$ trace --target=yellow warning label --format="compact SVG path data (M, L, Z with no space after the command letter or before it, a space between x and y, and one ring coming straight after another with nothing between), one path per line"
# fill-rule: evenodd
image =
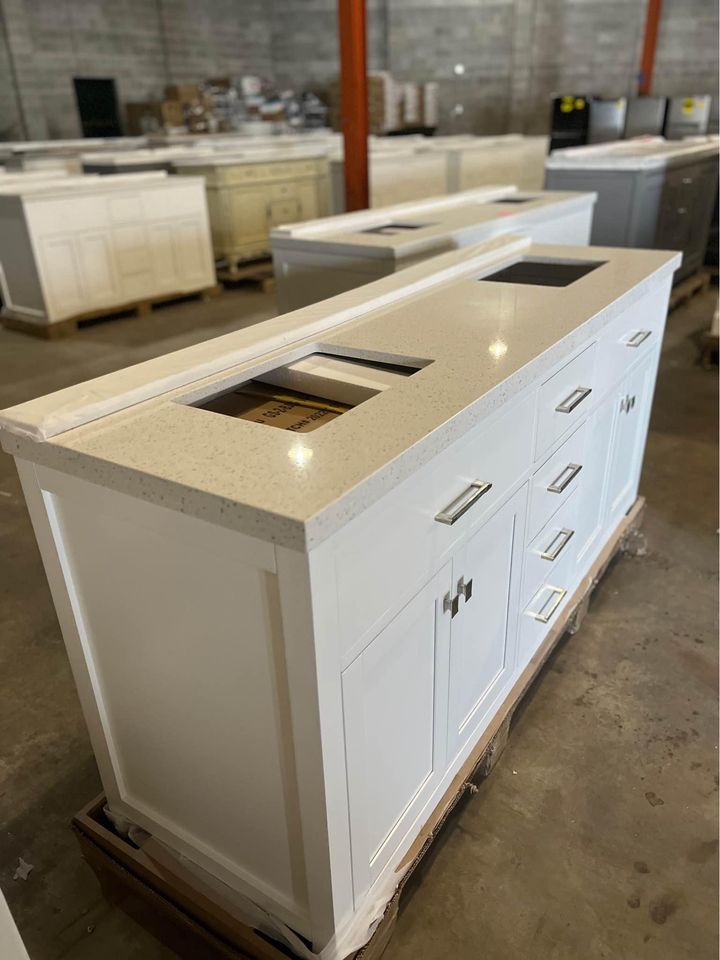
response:
M691 98L686 98L683 102L682 109L684 113L688 114L693 112L694 106L694 100Z

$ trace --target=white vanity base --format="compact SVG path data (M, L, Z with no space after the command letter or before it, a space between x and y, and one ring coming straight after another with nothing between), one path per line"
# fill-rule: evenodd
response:
M636 500L675 257L657 252L544 246L504 239L482 249L445 254L432 274L425 263L330 304L274 320L82 387L3 412L2 446L15 457L109 806L140 826L228 896L246 905L306 957L339 960L366 941L397 887L403 864L460 773L496 729L581 591ZM394 383L314 433L289 433L202 410L202 398L228 395L234 384L307 361L321 367L318 349L337 358L406 357L419 367ZM562 286L522 284L541 264L546 279L583 266L582 276ZM442 390L459 397L449 418ZM431 419L417 425L403 410ZM254 351L240 362L232 348Z

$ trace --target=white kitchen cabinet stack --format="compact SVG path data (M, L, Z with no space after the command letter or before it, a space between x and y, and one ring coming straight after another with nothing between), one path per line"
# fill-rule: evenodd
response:
M148 831L255 914L257 924L290 942L299 933L327 958L342 957L363 942L396 886L403 858L623 516L636 497L676 253L535 244L526 239L505 237L444 255L325 302L5 411L0 416L2 447L16 459L110 807Z
M38 325L49 325L68 318L118 308L145 299L192 292L213 286L215 277L203 180L171 178L162 173L107 177L93 176L17 183L5 188L0 180L0 284L2 288L3 315Z
M537 242L585 245L589 242L595 198L594 193L520 192L513 186L495 186L383 208L367 210L308 222L278 226L271 234L277 303L281 311L293 310L377 279L450 249L461 248L504 234L522 234Z

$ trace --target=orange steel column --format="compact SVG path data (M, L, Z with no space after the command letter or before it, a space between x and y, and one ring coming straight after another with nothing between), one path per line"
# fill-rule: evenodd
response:
M662 0L649 0L648 4L641 64L639 91L640 95L648 95L651 91L652 76L657 42L657 37L662 6Z
M344 146L345 199L347 211L366 209L369 204L368 168L368 108L366 54L366 21L365 0L338 0L341 79L341 111Z

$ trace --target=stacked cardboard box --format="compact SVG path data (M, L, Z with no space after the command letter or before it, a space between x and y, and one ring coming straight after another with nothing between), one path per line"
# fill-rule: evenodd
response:
M127 131L129 135L134 136L185 126L185 118L182 104L174 100L135 102L126 104Z
M382 134L407 128L436 127L438 120L438 96L437 83L397 82L388 71L368 72L368 110L369 130L371 134ZM329 116L330 124L334 130L340 130L342 126L342 114L339 82L334 82L329 91L330 112Z

